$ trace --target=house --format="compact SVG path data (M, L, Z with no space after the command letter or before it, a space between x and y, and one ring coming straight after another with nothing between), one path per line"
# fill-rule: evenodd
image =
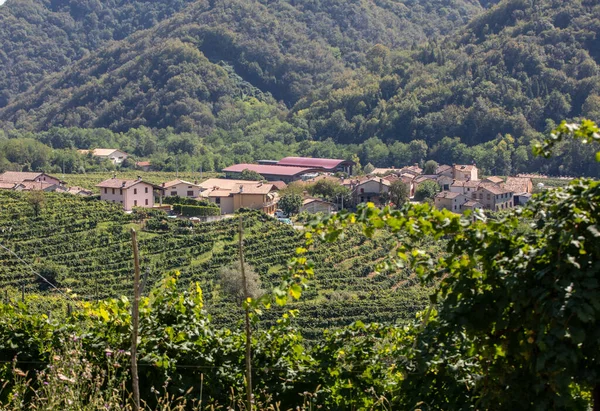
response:
M201 186L197 184L197 182L193 183L178 179L169 182L163 183L162 186L165 192L165 196L175 196L193 198L197 198L202 190Z
M155 200L154 190L158 190L162 197L162 187L145 182L139 177L135 180L124 180L113 177L96 185L100 190L100 196L102 200L118 204L122 204L125 210L132 210L133 207L140 207L149 208L154 207L154 198Z
M450 187L454 180L451 177L443 175L421 175L414 178L414 184L416 188L418 185L426 181L433 181L437 183L442 191L450 191Z
M481 181L461 181L455 180L450 186L450 190L448 191L464 194L471 198L471 193L476 191L481 183Z
M151 162L147 161L140 161L135 163L136 168L142 171L147 172L151 170L152 166Z
M533 183L531 178L521 177L508 177L502 186L506 189L514 192L519 194L524 193L533 193Z
M66 192L66 189L59 184L41 181L39 182L29 181L25 181L20 183L22 191L34 191L55 192L59 192L61 191Z
M77 150L82 154L91 154L92 156L110 160L113 164L117 165L121 164L124 160L128 158L128 154L120 150L116 149L111 149L97 148L92 150Z
M446 191L442 191L435 196L434 201L436 208L441 209L446 209L455 213L461 213L463 204L467 203L467 197L463 194L455 192Z
M368 202L372 202L378 205L382 204L385 202L383 197L388 194L391 183L390 181L380 177L368 177L365 179L356 181L352 186L352 192L355 205L356 204Z
M500 177L495 176L491 176L483 179L484 182L489 182L494 184L499 185L502 183L504 183L504 179Z
M483 209L484 205L481 203L477 201L473 200L468 200L461 206L461 210L463 213L468 210L474 211L478 209Z
M303 203L300 209L300 212L306 212L314 214L317 213L321 213L330 214L334 212L337 208L335 204L320 199L309 197L303 199Z
M19 183L9 182L0 182L0 190L22 191L24 187L23 184Z
M88 196L94 195L93 191L80 187L76 186L73 186L68 188L67 193L75 195Z
M511 191L490 183L483 183L478 187L477 191L471 194L471 199L478 201L483 204L485 209L496 211L513 208L514 204L514 193Z
M474 165L459 165L453 164L452 176L454 180L465 181L471 181L478 180L478 168Z
M517 206L522 206L524 205L531 199L532 195L531 193L515 193L514 196L514 205Z
M439 176L444 176L453 178L453 167L448 165L439 165L436 170L435 174Z
M309 168L316 170L317 172L330 173L343 172L351 176L355 164L353 161L337 159L319 158L295 157L286 157L277 162L278 166Z
M222 214L231 214L241 208L248 208L260 210L268 214L272 214L276 211L279 198L278 193L279 189L276 184L253 181L241 180L219 179L213 178L205 181L199 184L202 190L199 196L219 205Z
M403 174L409 173L415 176L421 175L423 171L423 169L419 167L419 166L416 162L414 165L402 168L400 171L401 176Z
M46 183L58 186L64 183L59 179L42 172L20 172L6 171L0 175L0 182L5 183L22 183L27 182L34 183Z
M305 167L274 165L244 164L238 164L223 169L222 171L225 173L227 178L234 179L238 178L244 170L255 171L269 181L282 181L286 183L301 180L303 175L312 173L316 173L320 171L320 169Z

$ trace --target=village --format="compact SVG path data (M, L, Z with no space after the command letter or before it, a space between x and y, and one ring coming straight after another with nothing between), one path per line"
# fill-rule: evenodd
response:
M74 186L69 187L60 178L41 172L26 172L6 171L0 175L0 190L57 192L86 196L99 195L100 200L122 205L125 212L138 208L158 208L168 211L175 210L173 199L179 202L184 198L186 203L212 207L211 213L201 215L230 215L243 208L259 210L278 217L289 217L279 207L280 200L291 187L301 194L302 202L296 212L331 214L344 208L353 210L358 204L370 202L377 206L394 205L394 187L403 184L407 202L429 201L439 209L446 209L455 213L462 213L479 209L497 212L525 204L531 198L534 188L531 176L498 177L490 176L480 178L477 166L460 164L447 165L427 164L422 167L418 164L397 168L375 168L359 175L355 172L356 164L349 160L299 157L287 157L280 160L264 160L254 164L238 164L222 169L223 178L209 178L203 181L189 181L177 179L156 185L144 180L143 173L151 170L150 162L136 162L139 178L131 179L109 178L96 184L97 192ZM311 194L306 188L322 180L341 189L346 194L335 197ZM127 153L114 149L97 149L85 152L91 155L105 158L118 166L128 157ZM419 189L423 184L433 188L428 199L419 194Z

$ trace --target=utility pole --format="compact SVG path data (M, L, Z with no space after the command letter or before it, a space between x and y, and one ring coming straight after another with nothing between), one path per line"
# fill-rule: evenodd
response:
M239 254L240 266L242 277L244 297L246 345L246 353L245 357L246 367L246 400L247 404L246 409L252 411L253 409L252 380L251 346L251 340L252 332L250 324L250 318L249 307L247 304L249 297L247 281L245 270L245 266L243 248L243 218L240 214L239 221Z
M134 298L132 308L132 328L131 351L131 361L132 383L134 402L134 411L140 411L140 403L139 380L137 362L137 345L139 322L139 293L140 289L139 287L140 277L139 254L136 230L132 228L131 230L134 259Z

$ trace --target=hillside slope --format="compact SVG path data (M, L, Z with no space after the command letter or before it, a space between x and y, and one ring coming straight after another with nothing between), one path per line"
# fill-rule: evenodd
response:
M12 3L2 11L7 19L15 19L11 12L30 17L36 13L42 15L29 31L33 33L19 43L9 35L3 49L14 51L2 60L7 68L4 80L0 79L0 91L4 97L0 119L36 130L57 126L109 127L116 131L142 124L154 127L165 127L173 122L154 119L158 113L142 111L141 106L167 106L175 102L182 108L174 114L178 119L183 116L202 117L206 114L198 106L215 101L213 94L188 92L185 87L178 87L185 95L171 97L139 95L151 93L164 93L172 72L195 71L183 61L170 62L171 69L156 82L155 71L161 72L159 55L167 48L170 55L182 54L180 61L195 48L198 56L203 55L213 64L224 61L246 82L290 106L311 91L330 82L347 68L361 67L368 63L370 51L375 44L381 43L389 47L406 47L462 26L482 9L478 2L467 0L430 0L422 2L396 2L384 0L373 3L365 0L300 2L292 1L227 0L219 2L200 0L188 5L183 13L177 14L150 30L131 35L127 39L91 54L59 74L46 76L34 89L30 87L43 76L65 66L85 54L87 43L101 44L88 39L98 34L93 30L86 34L85 40L76 41L77 49L62 34L66 29L58 29L50 23L54 20L42 13L43 7L27 9L25 0L16 0L14 12ZM93 101L79 98L94 87L94 83L101 84ZM221 93L233 98L244 93L232 88ZM125 29L113 30L111 39L127 34ZM72 30L76 35L90 24L86 21ZM44 49L49 58L38 61L39 48ZM208 88L218 88L220 84L211 84L214 78L204 82ZM127 21L122 24L132 31L138 26ZM206 125L201 119L195 119L200 128ZM104 82L118 85L118 87L105 86ZM25 66L14 64L19 59ZM217 114L218 108L212 108L213 114Z
M316 137L321 139L332 137L338 143L360 142L374 136L387 140L409 141L421 138L431 146L446 136L460 136L462 142L471 145L492 140L499 134L510 133L516 138L532 139L536 132L547 130L547 122L582 116L598 119L600 115L600 6L597 1L574 2L506 0L472 21L461 33L442 42L431 42L425 47L412 51L391 51L382 47L373 58L373 63L369 70L350 74L301 100L294 108L294 116L307 121Z
M0 8L0 107L6 106L12 97L27 90L46 75L60 71L71 64L111 41L123 39L138 30L149 28L180 10L192 0L165 0L155 1L133 0L112 0L92 1L70 0L11 0Z

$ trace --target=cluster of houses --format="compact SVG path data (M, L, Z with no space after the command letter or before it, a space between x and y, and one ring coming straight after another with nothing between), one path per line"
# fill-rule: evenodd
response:
M456 213L462 213L467 210L482 209L497 211L509 209L527 202L531 197L533 190L533 184L530 177L507 177L506 180L500 177L492 176L480 180L476 165L455 165L439 165L434 174L426 175L422 174L423 170L417 165L400 169L375 169L373 173L382 176L381 178L391 181L400 178L408 187L412 198L418 185L428 180L436 183L441 191L435 196L434 201L437 208L450 210ZM381 192L386 192L385 183L385 181Z
M532 179L525 177L488 177L480 180L477 167L473 165L440 165L433 174L424 174L418 164L401 168L377 168L369 175L357 178L351 176L355 163L346 160L288 157L278 161L263 160L256 164L239 164L223 169L226 178L212 178L200 183L181 180L176 180L157 185L144 181L140 176L136 179L121 179L114 177L97 184L102 200L122 205L126 211L138 207L155 207L157 202L161 205L164 197L173 196L206 200L219 206L222 214L230 214L241 208L259 209L270 215L276 212L280 196L279 192L293 182L313 183L325 178L349 189L352 204L345 204L346 208L369 201L381 206L387 201L392 182L400 180L408 187L409 195L412 199L418 186L429 180L438 185L440 191L433 200L436 206L459 214L467 210L482 209L501 211L525 203L530 197L533 190ZM0 175L0 189L17 190L37 190L61 192L91 196L91 191L78 187L68 187L59 179L44 173L8 171ZM322 199L311 197L305 194L301 211L330 213L338 209L336 205ZM120 150L97 149L85 152L95 156L104 157L119 165L128 155ZM254 171L263 177L264 181L250 181L239 178L244 170ZM139 163L140 168L149 167L149 163Z
M0 189L4 190L21 191L31 191L38 190L46 192L58 192L81 195L88 196L93 194L93 192L80 187L67 187L64 182L58 178L42 172L21 172L7 171L0 174Z

